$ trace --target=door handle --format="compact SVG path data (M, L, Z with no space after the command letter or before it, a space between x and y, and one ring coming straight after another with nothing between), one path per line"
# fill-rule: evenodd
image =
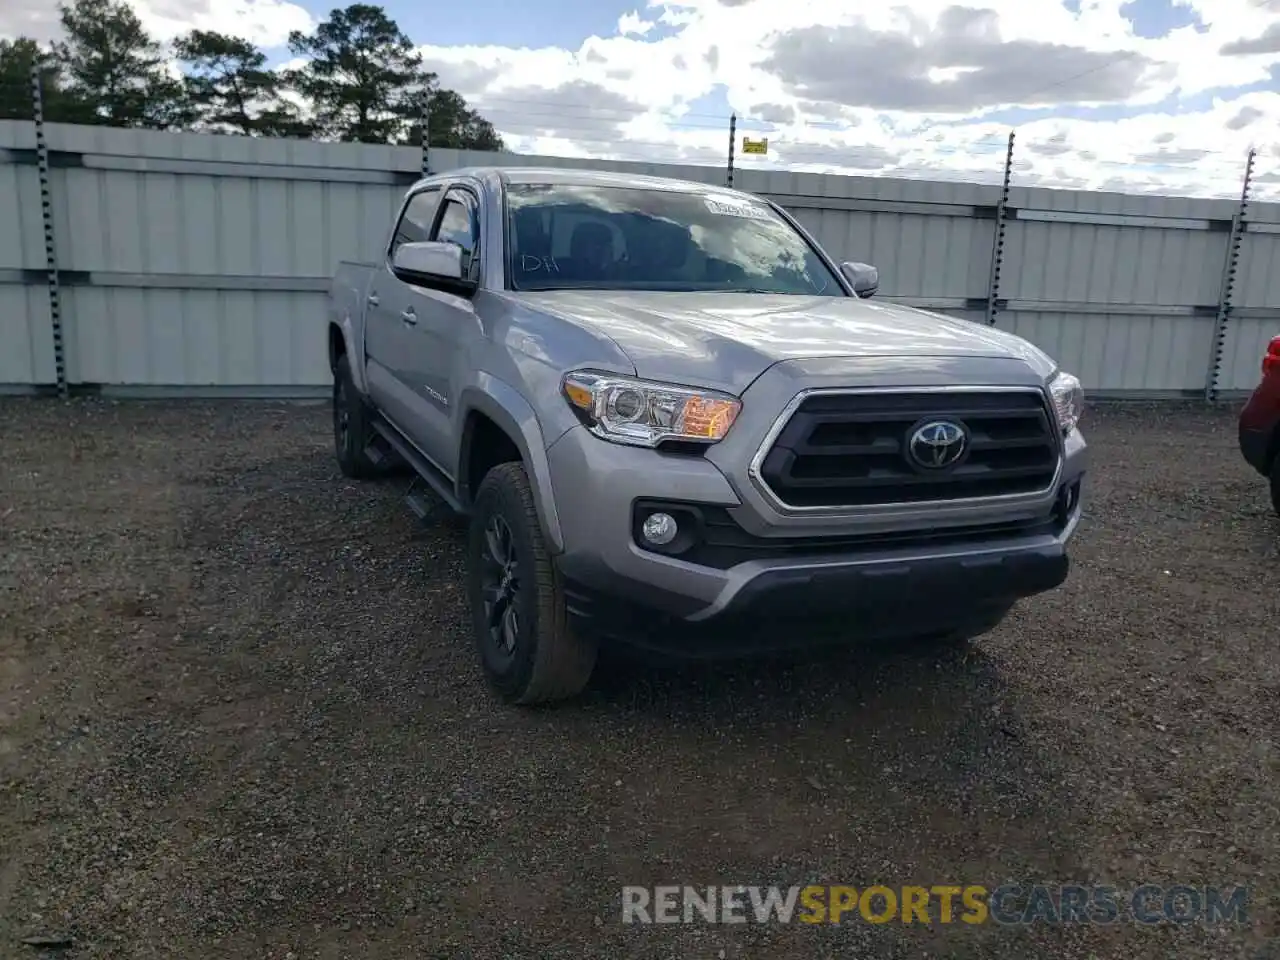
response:
M379 298L376 294L370 293L367 297L367 304L374 307L378 306L380 302Z
M402 312L400 316L403 322L410 325L415 325L417 321L416 314L412 308L409 308Z

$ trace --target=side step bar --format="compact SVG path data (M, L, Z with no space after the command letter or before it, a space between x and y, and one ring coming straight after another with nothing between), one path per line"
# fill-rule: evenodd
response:
M376 467L383 468L389 466L389 445L378 435L363 451L365 458Z
M455 513L466 514L465 509L455 495L450 481L440 470L425 457L391 424L383 416L374 414L371 425L381 439L413 468L413 469L440 499ZM405 499L411 510L422 519L432 511L430 503L412 491ZM378 456L385 458L385 454L379 451Z
M421 521L426 522L430 519L437 505L435 501L429 499L411 486L404 499L405 503L413 514Z

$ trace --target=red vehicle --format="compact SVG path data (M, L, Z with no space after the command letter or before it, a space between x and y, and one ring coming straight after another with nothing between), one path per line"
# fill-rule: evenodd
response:
M1280 515L1280 336L1271 340L1262 361L1263 379L1240 414L1239 423L1239 441L1241 451L1246 461L1270 480L1271 499L1276 512Z

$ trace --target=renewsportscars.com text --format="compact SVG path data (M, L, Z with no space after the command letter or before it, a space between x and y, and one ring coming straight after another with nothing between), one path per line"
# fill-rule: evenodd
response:
M1178 885L1144 885L1129 889L1106 886L1058 885L1003 885L992 888L979 885L936 884L928 886L883 886L815 885L786 887L738 886L625 886L622 892L622 922L626 924L675 923L769 923L836 924L844 922L923 924L1073 924L1248 923L1248 888Z

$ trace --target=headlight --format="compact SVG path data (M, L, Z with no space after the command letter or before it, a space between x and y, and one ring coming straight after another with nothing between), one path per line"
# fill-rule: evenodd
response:
M594 433L604 439L625 444L653 447L665 439L716 442L726 435L741 408L738 399L711 391L697 390L617 376L574 371L564 377L562 386L566 398L578 410Z
M1083 413L1084 403L1084 392L1078 379L1069 373L1060 372L1050 381L1049 390L1057 411L1057 417L1064 436L1076 427Z

